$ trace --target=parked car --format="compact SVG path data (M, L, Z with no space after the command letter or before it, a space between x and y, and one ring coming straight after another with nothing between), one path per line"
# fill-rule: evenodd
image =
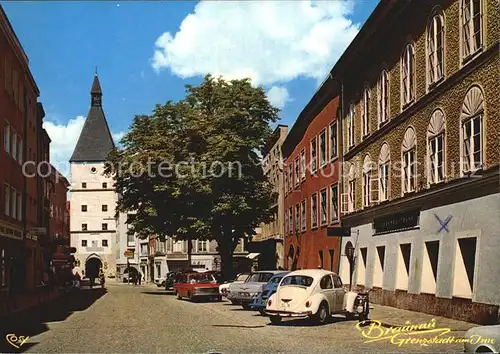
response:
M222 296L227 297L228 297L228 290L230 285L233 284L239 284L245 282L246 280L250 275L250 273L239 273L235 278L234 280L227 281L225 282L219 286L219 291Z
M262 290L263 286L268 283L271 278L276 274L283 271L272 270L274 271L260 271L252 272L245 282L237 284L234 283L229 286L228 293L228 299L232 302L236 304L240 304L245 309L250 309L250 305L253 301L259 294Z
M276 273L269 281L266 285L264 285L262 290L259 294L250 305L250 309L258 310L261 314L265 314L264 312L268 298L275 293L281 280L282 280L285 275L290 272L282 272L280 273Z
M300 270L289 273L281 281L275 294L270 297L266 305L265 313L270 316L270 320L274 324L280 323L283 317L295 317L310 318L319 324L325 323L333 313L345 314L348 318L356 314L362 322L368 318L369 307L368 292L363 293L349 292L346 293L340 278L336 273L330 271L319 269L310 269L308 270Z
M165 287L166 283L166 277L162 278L156 278L155 277L154 282L157 286L158 287Z
M213 275L209 273L197 273L184 273L174 287L178 299L187 298L191 301L193 300L208 299L213 299L220 302L223 299L219 293L219 285Z
M187 269L182 269L174 271L167 273L165 281L165 289L166 291L173 290L174 294L175 294L176 289L175 291L174 285L178 282L179 282L183 274L188 273L195 273L195 271L191 268L185 268Z
M471 340L468 342L464 343L464 353L500 353L500 325L491 325L487 326L476 327L469 329L465 334L464 338Z

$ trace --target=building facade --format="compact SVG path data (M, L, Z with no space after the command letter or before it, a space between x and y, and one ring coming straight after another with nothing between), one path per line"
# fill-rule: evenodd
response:
M7 304L9 298L15 298L23 292L33 290L40 280L36 278L36 270L41 268L40 246L36 237L31 237L33 227L39 226L39 215L37 207L41 202L38 195L39 191L37 181L39 177L35 173L28 177L42 157L38 153L42 121L37 112L37 102L39 90L30 72L28 59L1 6L0 7L0 116L1 143L0 166L2 171L0 178L0 302ZM29 161L33 161L32 169L23 174L23 165ZM4 306L0 306L1 313Z
M284 220L286 268L290 269L321 268L337 271L339 266L340 252L340 238L327 236L327 228L332 227L339 227L340 223L339 200L340 200L339 173L340 148L339 141L339 124L337 120L339 101L330 82L325 82L302 112L291 130L282 147L284 162Z
M257 260L258 269L275 269L279 267L284 267L284 251L283 247L284 233L284 225L283 221L284 209L283 168L281 147L286 137L288 130L288 126L284 125L278 125L262 152L262 166L264 174L273 187L273 191L277 196L275 202L272 206L273 219L270 223L264 224L259 228L249 244L249 249L252 254Z
M76 248L75 258L79 267L87 276L95 273L101 266L106 276L115 276L116 270L116 228L115 209L118 196L115 191L113 177L104 175L105 162L110 151L115 147L102 107L102 90L96 73L91 90L91 106L74 151L70 160L71 168L71 200L70 223L71 246Z
M379 4L332 71L343 84L343 192L342 196L343 226L351 228L351 236L343 238L342 249L354 247L356 257L352 283L360 287L373 288L370 299L377 303L480 323L497 322L499 313L500 251L498 244L500 224L499 165L500 118L499 52L499 2L494 0L444 0L440 1L387 1ZM347 259L341 265L341 278L347 283L351 276Z

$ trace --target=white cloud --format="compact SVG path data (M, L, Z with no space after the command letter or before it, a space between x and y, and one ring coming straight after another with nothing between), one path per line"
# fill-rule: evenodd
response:
M70 119L66 124L61 124L57 121L55 122L48 120L44 122L43 126L46 130L51 140L50 147L50 162L63 174L69 177L69 159L70 159L82 129L86 118L82 116L78 116L74 119ZM126 134L123 132L112 133L113 141L118 142Z
M231 78L251 77L254 85L269 85L286 82L302 76L322 81L330 69L356 34L359 26L352 23L348 17L353 7L353 1L266 1L218 2L214 1L200 2L195 8L183 21L178 32L173 35L166 31L156 40L156 49L151 62L154 70L170 69L174 75L184 78L193 77L209 73Z
M284 108L285 104L288 102L292 101L292 100L286 87L278 86L274 86L267 92L267 96L270 103L274 106L280 109Z

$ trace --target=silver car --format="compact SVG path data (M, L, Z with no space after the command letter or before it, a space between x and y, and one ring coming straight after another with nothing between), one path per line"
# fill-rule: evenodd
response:
M258 296L262 290L263 286L267 284L274 274L282 272L282 271L272 270L274 271L258 271L252 272L245 282L240 284L232 284L229 286L228 299L232 302L236 304L241 304L244 309L250 309L250 305L254 300Z
M485 326L472 328L468 330L465 334L465 338L470 340L464 344L464 349L465 353L500 353L500 325L492 325L490 326Z

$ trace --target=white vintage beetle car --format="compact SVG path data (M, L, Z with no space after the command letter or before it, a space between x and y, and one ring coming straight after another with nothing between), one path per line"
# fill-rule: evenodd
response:
M346 292L339 276L335 273L330 271L318 269L303 270L293 271L285 276L280 283L276 293L271 296L267 303L265 313L270 316L271 323L275 324L279 324L283 317L307 317L313 319L317 324L324 324L333 313L340 313L349 316L354 314L358 314L361 320L367 318L369 307L367 294L359 294L355 292Z

